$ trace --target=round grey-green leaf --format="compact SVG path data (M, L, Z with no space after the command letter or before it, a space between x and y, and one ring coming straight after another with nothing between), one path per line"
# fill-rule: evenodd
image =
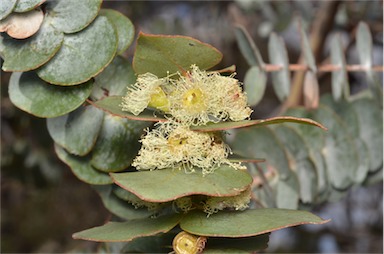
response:
M290 93L290 81L289 62L288 57L287 50L284 43L282 39L273 32L269 38L268 47L269 56L271 64L279 65L283 68L281 70L272 73L272 77L273 87L276 94L279 100L283 101L287 98Z
M2 68L5 71L19 72L32 70L37 68L49 61L57 52L61 46L64 38L63 33L57 31L45 20L37 33L29 39L23 40L18 40L8 37L0 37L0 53L2 54L4 61Z
M115 55L117 47L117 39L114 28L107 18L103 17L98 17L93 23L84 30L78 33L65 35L63 45L57 54L46 64L37 71L39 77L50 83L60 85L67 86L79 84L87 81L102 71L113 59Z
M96 17L100 9L101 4L102 0L61 0L57 1L50 1L47 6L47 12L49 17L52 17L52 23L56 29L65 33L74 33L82 30L88 26Z
M101 172L93 168L90 164L90 156L83 157L79 157L71 154L66 151L61 147L55 143L55 151L59 159L69 166L75 176L82 181L89 184L96 185L102 185L111 184L112 181L109 175Z
M356 147L351 136L346 130L347 128L338 115L331 109L325 105L321 105L314 113L314 119L322 123L329 128L327 133L324 146L321 152L325 160L329 180L336 189L342 190L348 188L353 184L359 163Z
M113 185L97 185L92 187L97 191L100 196L104 206L112 213L118 216L127 220L131 220L143 218L147 218L153 215L154 211L150 211L145 208L140 208L136 209L135 207L124 200L121 199L113 193Z
M264 95L266 87L267 82L267 78L265 72L260 69L260 68L256 66L252 66L246 73L244 80L244 90L247 96L249 105L251 106L255 106L260 102Z
M31 10L34 9L39 6L47 0L17 0L17 3L13 11L16 12L26 12Z
M61 116L72 111L81 105L87 99L91 92L93 83L91 81L76 87L64 87L54 86L43 81L33 72L22 73L16 72L11 75L9 86L9 96L11 101L14 105L22 110L39 117L48 118Z
M95 143L101 127L104 113L100 110L92 106L88 106L84 107L80 107L68 114L59 117L47 119L47 128L53 140L72 154L82 156L86 155L93 147Z
M142 133L144 128L148 127L151 123L140 121L136 121L118 117L109 114L105 114L103 124L98 138L93 150L91 163L96 168L105 172L113 172L120 171L130 166L140 147L139 139Z
M16 4L17 0L2 0L1 4L0 5L0 20L4 19L5 18L11 13L14 8Z
M100 11L100 15L107 17L109 21L113 24L117 31L118 37L118 45L117 54L120 54L124 52L131 44L133 40L135 31L132 22L125 16L119 12L111 9L101 9Z
M332 41L331 48L331 60L332 64L339 66L341 70L332 71L332 95L336 101L340 99L344 95L347 99L349 95L349 87L346 66L345 58L343 50L341 43L341 40L339 36L335 36Z
M360 138L365 144L368 150L369 164L369 171L374 172L381 168L382 168L383 162L383 112L380 105L373 100L364 98L354 101L351 105L357 114L357 117L360 128L359 129L359 134Z
M127 87L135 83L136 79L134 72L129 61L121 56L116 56L112 62L98 75L95 78L95 86L92 92L92 98L99 100L104 97L108 96L121 96L125 95L127 91Z

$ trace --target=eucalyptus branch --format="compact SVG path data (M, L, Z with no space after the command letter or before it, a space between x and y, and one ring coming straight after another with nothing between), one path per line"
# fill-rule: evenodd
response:
M348 72L365 72L371 70L371 71L380 72L384 72L384 66L372 66L372 67L361 65L346 65L345 67ZM317 66L317 71L320 72L331 72L338 71L342 69L342 66L338 65L326 64L322 64L324 65ZM291 71L306 71L311 70L309 66L305 64L290 64L287 68ZM286 68L282 65L265 64L262 69L266 72L276 72Z

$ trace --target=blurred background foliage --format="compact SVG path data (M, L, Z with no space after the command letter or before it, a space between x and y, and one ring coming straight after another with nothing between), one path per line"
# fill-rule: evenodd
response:
M41 253L78 251L87 252L96 252L96 243L71 240L71 233L97 225L102 221L107 221L109 214L101 203L100 199L90 186L76 179L68 168L58 160L53 150L53 143L47 132L45 120L31 116L14 107L8 99L7 88L9 73L2 72L1 81L1 252L37 252ZM103 8L114 8L129 17L138 31L157 34L177 34L190 36L215 46L223 53L224 57L218 69L235 64L238 80L244 80L245 73L249 67L239 50L234 33L233 24L241 24L246 28L260 50L263 58L268 59L268 38L272 30L282 36L287 46L290 63L297 63L300 55L300 35L294 24L295 17L302 16L304 26L308 31L317 22L327 22L327 36L322 39L321 51L317 52L316 59L318 63L322 63L328 54L330 47L329 36L334 33L340 33L346 46L345 53L348 65L358 63L356 48L352 42L359 21L364 21L368 24L373 36L373 65L383 65L383 1L273 1L239 0L237 1L104 1ZM383 253L382 232L382 197L383 191L381 182L371 186L354 188L339 202L322 204L314 207L313 211L323 218L332 218L332 222L321 226L305 226L283 230L272 234L269 247L265 252L304 252L333 253L337 252L364 253ZM278 107L279 103L269 83L263 100L255 109L254 118L265 118ZM362 72L348 73L352 93L366 87L366 78ZM330 75L325 73L319 80L321 92L330 91ZM320 20L319 10L326 4L330 5L327 20ZM124 55L128 58L132 59L134 47L130 47Z

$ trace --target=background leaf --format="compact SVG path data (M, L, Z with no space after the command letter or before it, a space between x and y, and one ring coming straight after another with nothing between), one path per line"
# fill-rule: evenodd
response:
M123 242L130 241L136 238L141 237L155 235L159 233L165 233L169 231L178 224L181 216L180 214L174 214L155 218L139 219L132 220L125 222L109 222L102 226L96 227L79 232L74 234L73 237L75 239L81 239L91 241L114 242Z
M236 170L228 166L221 166L212 173L204 176L198 169L192 173L185 173L183 169L165 169L150 171L143 171L127 173L113 173L111 175L115 183L124 189L133 193L143 200L151 202L164 202L174 200L181 197L197 194L220 197L238 195L248 187L251 183L252 179L248 173L240 170Z
M288 68L289 66L287 51L283 40L274 33L272 33L269 38L268 47L268 51L271 64L278 65L282 66L282 70L272 73L272 79L274 90L279 100L283 101L287 98L290 93L290 73Z
M102 185L111 184L112 180L109 175L101 172L92 167L90 163L90 157L88 156L84 157L80 157L72 155L67 152L63 148L56 144L55 145L55 152L59 159L69 166L75 176L82 181L89 184L98 185Z
M244 27L240 25L236 25L235 28L235 34L239 48L242 54L250 66L257 66L260 70L264 66L264 62L262 58L259 50L255 44L251 37Z
M252 66L247 72L244 78L244 90L246 94L248 103L251 106L255 106L261 101L264 96L265 91L267 83L267 77L264 71L262 71L259 67L255 66Z
M102 71L113 59L115 55L117 46L117 38L112 24L104 17L99 17L86 29L78 33L65 35L63 45L57 54L46 64L37 71L39 77L53 84L68 86L82 83L92 78Z
M98 193L105 207L112 213L117 216L126 220L133 220L137 219L148 218L154 214L154 211L149 211L145 208L136 208L132 205L125 201L119 198L113 193L113 189L112 185L104 185L102 186L98 185L93 187Z
M61 0L59 1L49 1L47 6L47 10L48 16L52 18L52 25L59 31L66 33L73 33L78 32L82 30L88 26L96 17L100 9L101 4L103 0ZM103 38L106 39L107 37Z
M332 94L334 98L336 101L340 99L343 95L343 91L344 92L344 96L349 96L349 86L347 76L345 59L340 37L341 36L334 36L331 43L331 49L330 54L332 64L340 67L341 69L332 72Z
M214 66L220 62L222 58L222 54L215 48L208 44L199 41L190 37L182 36L177 36L155 35L140 33L138 38L133 61L133 68L137 74L143 74L149 72L159 77L163 77L173 73L189 70L192 64L196 64L202 70L208 69Z
M140 147L139 139L143 132L144 128L149 126L148 122L135 121L114 116L107 114L105 114L102 126L97 140L92 152L91 164L96 168L105 172L113 172L120 171L130 166Z
M0 21L0 32L5 32L13 38L18 39L25 39L35 34L39 29L44 19L44 15L43 11L39 9L35 9L28 12L22 13L18 13L14 12L9 15L4 19Z
M66 149L71 154L83 156L90 152L95 143L101 127L104 114L102 111L92 106L87 106L85 107L80 107L68 114L59 117L47 119L47 127L50 135L55 142Z
M352 106L357 114L357 118L360 126L359 130L359 134L360 138L365 144L368 150L368 154L370 162L369 171L373 172L383 167L383 144L382 140L383 134L383 113L382 109L374 100L368 99L361 99L353 102Z
M260 235L284 228L298 225L309 224L322 224L328 222L328 220L324 220L313 214L306 211L283 209L259 209L247 210L240 212L236 212L230 211L217 213L212 215L207 218L206 214L202 212L191 212L184 216L180 222L180 226L183 230L196 235L201 235L213 237L244 237Z
M368 26L365 22L359 22L357 29L356 38L357 47L359 59L361 64L369 69L371 68L372 64L372 36Z
M27 71L35 69L39 67L51 59L61 47L64 37L62 33L55 30L48 22L44 21L37 34L27 40L16 40L9 37L2 36L0 39L0 51L4 60L2 68L5 71Z
M303 203L314 203L317 191L317 174L313 164L312 160L309 155L308 150L309 150L303 139L300 136L293 128L288 127L285 125L278 125L273 128L274 132L278 138L283 144L286 150L290 156L288 156L289 162L291 168L297 175L300 188L300 198Z
M17 0L9 0L5 1L2 1L1 5L0 6L0 20L1 20L7 17L13 10L16 4Z
M120 54L124 52L131 44L133 40L135 32L134 27L131 21L125 16L121 13L117 11L110 9L101 9L99 13L99 15L107 17L109 21L113 24L117 31L118 39L117 55L118 54Z
M51 85L38 78L36 74L32 72L20 73L16 72L12 74L9 84L9 95L10 99L15 106L33 115L44 118L57 117L68 113L74 110L82 104L91 93L93 82L90 81L80 86L72 87L60 87Z
M92 97L98 100L104 97L111 96L117 96L115 95L124 96L127 91L127 87L135 83L136 79L134 72L129 61L121 56L116 56L112 62L99 74L95 78L95 83L94 88L92 92ZM120 102L121 104L121 97Z
M17 0L17 3L14 9L14 12L26 12L36 8L37 7L46 1L47 0ZM9 1L7 0L4 2Z

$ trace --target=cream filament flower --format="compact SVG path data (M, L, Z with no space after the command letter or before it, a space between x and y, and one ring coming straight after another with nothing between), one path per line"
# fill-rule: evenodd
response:
M196 65L191 65L191 71L185 76L180 75L180 78L176 80L170 80L174 87L173 91L169 96L170 108L170 112L173 117L179 121L188 125L198 125L205 124L210 121L216 122L229 119L233 121L243 120L249 117L252 111L247 105L247 99L240 87L238 80L234 79L233 76L225 77L216 72L209 73L200 70Z
M144 109L150 106L157 108L164 111L168 111L168 100L162 86L167 86L168 82L166 78L160 80L156 75L149 73L138 75L137 82L130 87L125 97L123 98L121 106L123 111L128 111L136 115L140 114Z
M218 136L212 133L207 133L191 131L187 126L176 122L169 121L164 123L158 123L156 128L147 132L146 136L141 140L142 146L137 157L134 160L133 165L139 170L149 170L169 168L183 168L188 172L193 172L196 167L201 168L203 175L211 173L222 164L226 164L236 169L241 169L245 168L238 163L232 163L227 159L230 149Z
M251 199L251 188L247 188L246 190L242 192L238 195L230 197L208 197L208 198L205 202L203 208L204 212L208 214L208 216L210 215L226 208L233 208L236 210L244 210L249 207L248 206L249 203Z
M222 76L216 72L209 73L201 70L195 65L191 65L191 70L184 75L178 74L178 79L174 78L170 75L164 78L159 78L153 74L149 73L139 75L136 83L129 88L127 94L123 99L121 106L123 111L129 111L136 115L140 114L147 106L161 110L170 115L169 117L188 126L193 125L202 125L211 121L216 122L229 119L233 121L239 121L250 117L252 111L247 105L247 99L240 86L238 80L233 78L234 74L228 77Z

